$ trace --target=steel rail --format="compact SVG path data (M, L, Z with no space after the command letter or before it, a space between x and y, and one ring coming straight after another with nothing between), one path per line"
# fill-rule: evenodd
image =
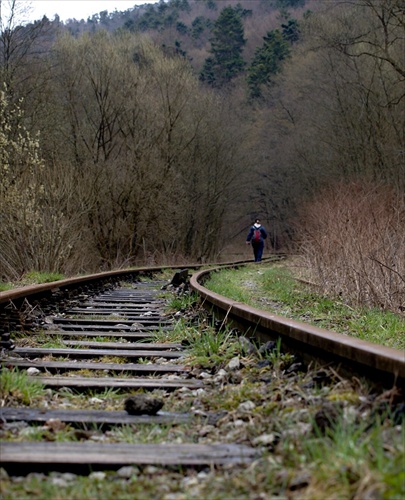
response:
M0 347L7 347L9 343L8 337L11 330L29 329L41 322L49 311L54 312L60 306L64 306L72 300L77 300L80 294L88 294L95 295L115 286L121 281L134 279L140 276L148 276L164 270L174 270L178 272L206 268L213 265L218 266L241 265L251 262L251 259L217 264L209 264L193 263L185 265L170 265L141 267L103 272L89 275L74 277L47 283L31 285L0 292ZM262 260L272 260L284 257L284 253L279 256L272 256Z
M120 281L131 280L144 276L152 275L165 269L179 270L186 267L194 269L202 268L201 264L193 264L189 266L153 266L111 271L76 277L69 278L48 283L31 285L0 292L0 334L1 338L0 347L10 347L9 336L10 331L37 327L45 321L46 315L77 300L80 294L84 296L90 295L94 296L118 285Z
M282 346L299 354L305 359L311 359L316 358L324 362L336 364L344 372L355 372L377 383L388 386L405 384L405 352L334 332L274 314L225 297L209 290L203 286L204 281L218 268L200 271L192 275L190 281L190 288L200 296L205 308L211 309L223 317L246 330L261 340L274 340L280 338Z
M358 373L378 382L382 382L387 385L400 384L405 381L405 352L385 347L287 318L246 305L212 292L202 285L211 272L228 267L235 267L251 262L251 259L213 265L208 269L198 271L190 277L190 288L200 296L205 306L216 310L218 314L228 318L261 340L265 340L281 338L282 343L286 348L298 353L307 359L316 358L326 362L330 362ZM0 332L10 331L11 326L18 328L22 326L17 323L21 320L21 310L25 302L41 303L42 298L49 303L74 294L82 287L101 287L141 275L153 274L164 269L201 269L209 264L190 264L179 266L158 266L142 267L126 270L118 270L71 278L45 284L28 286L0 293ZM14 320L9 320L14 314Z
M76 277L68 278L48 283L38 284L25 286L1 292L0 293L0 304L2 304L19 299L22 299L43 294L54 293L65 288L79 288L82 284L86 286L100 282L115 281L137 275L159 272L165 269L176 269L191 268L196 269L203 266L198 264L193 264L190 266L158 266L142 267L130 269L110 271Z
M129 269L124 269L104 272L64 279L52 282L25 286L1 292L0 293L0 305L20 299L25 299L29 297L52 293L54 294L61 290L71 288L75 289L81 286L88 286L94 284L106 282L115 282L127 278L156 273L165 270L179 270L198 269L210 267L236 266L251 263L251 259L228 262L209 264L193 263L178 265L148 266L144 267L136 267ZM263 261L271 261L281 258L285 258L285 254L276 255L263 259Z
M204 381L194 378L186 366L169 364L164 359L181 358L181 346L170 343L165 344L113 342L109 339L95 346L93 341L60 341L65 347L44 349L32 347L16 347L12 353L3 357L2 364L6 369L36 369L36 378L55 392L63 388L72 388L77 391L113 389L123 391L131 389L170 391L175 389L204 390ZM102 273L0 293L0 332L7 331L8 338L12 331L10 324L24 329L31 324L24 319L25 313L29 320L36 308L40 309L40 320L52 319L45 327L45 331L54 336L71 335L70 329L86 338L83 321L89 324L90 334L98 333L97 337L107 337L117 329L130 328L124 320L97 319L97 308L116 300L119 307L131 298L131 291L120 291L119 281L135 279L138 283L133 296L134 307L144 303L139 278L161 271L160 266ZM227 267L243 265L247 261L239 261L196 272L190 278L190 288L198 294L205 307L213 309L218 316L231 320L262 340L282 338L282 345L312 361L315 357L356 368L361 373L388 383L403 383L405 376L404 357L402 353L272 314L229 299L210 291L202 285L211 272ZM261 456L260 448L227 443L195 444L179 443L143 444L111 443L85 443L1 442L1 461L5 469L12 473L24 474L36 470L78 470L114 468L131 464L189 465L249 463ZM70 410L66 412L59 408L46 411L33 408L0 408L0 421L28 421L33 424L58 419L86 426L96 420L105 427L128 424L132 418L122 411L94 413L90 410ZM137 423L164 423L177 422L179 417L189 422L194 416L190 414L164 413L142 417ZM73 310L71 302L78 302L85 312L88 306L88 295L98 296L91 305L96 318L85 320L69 316L69 311L76 316L79 311ZM148 282L144 288L149 308L155 305L162 282L156 282L156 294L150 293ZM92 370L95 376L62 376L59 372L83 369ZM158 356L152 365L139 365L129 360L139 357L151 359ZM96 362L91 360L105 356L129 358L125 364L106 359ZM54 361L37 360L49 354L58 358ZM60 307L64 309L63 318L52 313ZM183 269L187 266L171 266L167 269ZM162 314L161 325L167 325L166 317ZM148 336L151 326L143 325ZM38 321L32 321L31 327L38 326ZM52 322L57 328L50 330ZM45 318L50 311L51 318Z
M130 276L136 283L129 288L118 285L111 290L96 293L97 301L93 301L94 317L85 320L92 332L99 330L97 345L89 341L76 342L62 341L65 347L14 347L9 354L1 352L0 365L6 369L25 370L28 366L31 371L27 376L38 381L55 392L68 389L84 393L90 390L102 394L107 388L124 394L135 390L148 391L158 390L165 392L182 389L191 391L204 390L204 381L194 377L187 367L176 362L184 356L185 349L181 344L169 342L158 343L146 342L136 338L131 342L112 342L108 339L111 329L136 327L136 333L142 332L143 327L150 333L150 324L142 319L131 325L122 320L97 320L97 307L103 307L103 301L115 300L117 304L132 300L134 306L138 306L140 302L159 312L159 321L154 320L156 330L174 323L169 322L164 310L166 301L159 299L160 291L168 285L162 280L156 281L142 280L142 271L119 272L120 279ZM144 465L148 464L186 466L220 465L249 463L260 456L261 451L249 446L224 443L177 443L163 442L158 444L100 443L73 443L65 441L46 444L42 442L0 442L1 465L11 474L25 474L33 471L74 470L87 473L91 470L112 469L135 464ZM61 414L60 409L32 408L0 408L0 423L28 421L33 425L57 419L67 421L85 429L96 421L104 427L131 424L176 424L180 419L192 425L193 413L159 412L162 401L154 400L145 405L139 398L132 396L125 401L126 412L100 412L96 415L90 410L70 410ZM42 334L62 335L70 325L78 331L84 327L78 310L69 318L70 305L68 299L68 309L63 308L63 318L52 313L52 299L38 303L38 310L43 306L51 312ZM30 310L42 293L53 289L54 284L29 288L29 294L24 296L23 290L17 291L18 298L11 302L4 301L0 306L0 327L5 328L8 322L7 309L21 305L21 314L25 313L26 300L30 302ZM81 302L81 306L85 312L88 306L83 304L82 286L89 284L85 278L65 280L61 289L68 284L73 286L70 300ZM106 287L106 273L91 278L96 289ZM142 358L154 361L153 365L133 362L132 358ZM37 359L48 355L55 357L55 361L42 361ZM75 376L61 375L59 371L76 371ZM91 377L76 370L93 370ZM125 364L115 362L117 357L126 358ZM173 357L175 364L166 364ZM19 326L24 327L26 322L22 321ZM68 348L69 343L78 348ZM49 367L55 375L48 373ZM56 294L55 301L61 297ZM144 418L139 420L140 412ZM149 406L153 403L155 410Z
M65 288L77 288L83 285L87 286L101 282L116 281L140 275L157 273L166 269L180 270L183 269L199 269L203 267L218 266L224 266L244 264L253 262L251 260L241 260L233 262L225 262L221 264L203 264L195 263L178 265L151 266L102 272L88 275L69 278L47 283L24 286L6 291L0 292L0 305L18 299L22 299L43 294L54 293Z

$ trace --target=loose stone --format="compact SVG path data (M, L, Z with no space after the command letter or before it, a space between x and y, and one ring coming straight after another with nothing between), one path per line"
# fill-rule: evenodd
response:
M142 394L137 395L127 398L124 404L124 407L127 412L132 415L140 415L145 414L150 415L154 415L162 408L164 404L162 400L155 398Z
M31 376L33 376L37 375L41 373L40 370L34 367L31 367L27 369L27 374Z
M239 356L231 359L227 365L227 369L232 371L240 368L240 360Z
M239 411L244 412L248 412L254 409L257 406L251 401L247 401L240 404L239 403L238 409Z
M139 474L139 470L137 467L129 466L124 466L117 470L117 476L121 478L129 478L133 476L138 476Z
M242 336L240 337L239 338L239 342L244 352L249 355L257 355L258 351L257 349L247 337Z

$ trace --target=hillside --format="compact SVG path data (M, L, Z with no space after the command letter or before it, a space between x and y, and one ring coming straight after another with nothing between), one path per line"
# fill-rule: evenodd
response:
M317 10L323 6L316 0L167 0L169 1L130 8L125 11L102 11L86 20L69 20L65 23L56 22L76 37L85 32L92 32L103 29L113 33L123 30L127 30L134 33L145 33L152 37L155 41L169 53L182 54L188 58L196 71L200 72L205 60L209 56L211 31L223 8L230 6L241 11L246 41L243 57L248 64L252 59L257 48L262 45L264 36L271 30L278 28L290 19L300 19L309 11Z
M0 54L0 214L0 277L17 278L28 270L70 273L147 263L207 261L241 254L250 221L258 214L268 230L272 250L289 249L304 254L318 281L333 294L351 296L352 300L397 309L404 303L403 283L405 274L403 225L405 181L403 150L405 123L403 80L405 73L403 51L405 15L401 0L306 0L198 0L176 0L108 14L104 12L86 21L41 20L30 25L19 24L17 15L1 19Z

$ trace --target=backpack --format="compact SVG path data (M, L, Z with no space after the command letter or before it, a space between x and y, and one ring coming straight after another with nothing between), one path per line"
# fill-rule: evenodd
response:
M261 233L260 228L254 228L254 230L252 240L255 243L259 243L261 240Z

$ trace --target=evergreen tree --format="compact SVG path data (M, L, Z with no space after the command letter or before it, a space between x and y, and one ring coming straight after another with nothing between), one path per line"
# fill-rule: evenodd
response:
M176 29L180 34L185 35L188 33L188 29L185 23L184 23L180 21L176 23Z
M297 20L293 19L289 19L287 24L283 24L281 25L283 29L282 34L283 34L283 38L292 44L292 43L296 42L299 38L300 33L299 28L299 24Z
M191 31L193 39L199 39L201 35L204 31L207 26L208 19L207 19L202 16L197 16L192 22L192 31Z
M279 29L270 31L263 39L264 41L262 47L256 49L254 57L248 70L248 75L247 80L251 98L257 98L262 96L262 86L271 82L271 76L277 74L281 69L283 60L289 56L290 52L290 45Z
M221 87L227 84L242 72L245 66L245 63L242 57L243 48L246 42L244 35L244 29L242 21L240 8L228 6L223 9L215 22L212 30L211 47L210 52L213 56L206 60L201 74L199 79L217 87Z
M290 7L294 9L299 8L304 6L306 2L306 0L277 0L276 5L276 7L281 8L286 8Z
M181 11L190 12L191 10L191 8L188 0L171 0L170 5L170 7L175 8Z

